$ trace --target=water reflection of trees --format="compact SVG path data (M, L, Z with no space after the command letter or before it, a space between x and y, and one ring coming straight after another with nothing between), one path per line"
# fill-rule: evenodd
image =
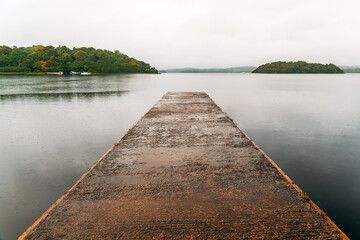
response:
M24 100L35 99L41 101L69 101L75 99L87 99L102 98L106 98L112 96L120 96L128 92L129 91L99 91L97 92L62 92L40 93L31 93L9 94L4 94L0 95L0 101L5 102L3 101L20 100Z

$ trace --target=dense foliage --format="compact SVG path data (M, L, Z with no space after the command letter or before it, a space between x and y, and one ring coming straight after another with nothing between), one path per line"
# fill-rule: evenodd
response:
M0 72L29 72L33 73L40 72L56 72L61 71L65 72L74 71L80 72L85 71L93 73L157 73L157 70L146 63L127 56L116 50L114 52L106 50L85 47L69 49L68 47L64 46L57 47L37 45L38 46L26 47L15 47L11 48L7 46L0 46Z
M344 71L340 69L340 68L333 64L329 64L309 63L303 61L293 62L283 62L279 61L279 62L268 63L260 66L253 71L253 73L344 73Z

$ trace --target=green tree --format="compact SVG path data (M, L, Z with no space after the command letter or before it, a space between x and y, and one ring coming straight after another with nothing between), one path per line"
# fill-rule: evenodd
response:
M26 72L55 71L62 71L66 72L73 71L89 71L95 73L157 73L157 70L148 64L129 57L117 50L113 52L111 51L86 47L69 49L67 46L59 46L55 48L52 46L35 45L30 47L11 48L7 46L0 46L0 71L5 72L5 71Z
M260 66L253 71L253 73L344 73L343 70L342 70L333 64L327 64L325 65L317 63L307 63L303 61L293 62L283 62L279 61L279 62L268 63Z

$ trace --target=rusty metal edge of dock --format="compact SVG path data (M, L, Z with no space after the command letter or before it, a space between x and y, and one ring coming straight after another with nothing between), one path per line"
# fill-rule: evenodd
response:
M271 158L250 138L239 126L221 107L217 105L213 99L206 93L205 93L209 98L231 121L239 130L253 145L256 149L260 151L263 156L276 168L283 177L287 180L290 185L304 201L308 203L325 221L337 231L340 237L344 239L349 240L347 236L327 215L324 211L319 208L307 195L307 194L300 189ZM105 158L107 154L113 150L113 149L123 138L127 136L133 127L154 107L151 107L146 113L135 122L132 126L111 148L107 150L105 154L86 171L74 185L68 190L54 203L50 206L48 210L44 213L17 239L19 240L23 240L42 220L46 218L50 211L56 207L80 182ZM166 94L172 92L166 92L155 104L160 101Z

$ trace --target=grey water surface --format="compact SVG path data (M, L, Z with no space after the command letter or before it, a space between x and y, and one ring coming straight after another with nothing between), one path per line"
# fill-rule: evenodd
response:
M70 76L44 76L0 75L0 235L4 240L17 238L65 192L144 114L168 91L205 91L249 135L320 208L324 210L337 225L352 239L360 239L360 74L325 75L311 75L223 74L187 74L150 75L144 74L124 75Z

